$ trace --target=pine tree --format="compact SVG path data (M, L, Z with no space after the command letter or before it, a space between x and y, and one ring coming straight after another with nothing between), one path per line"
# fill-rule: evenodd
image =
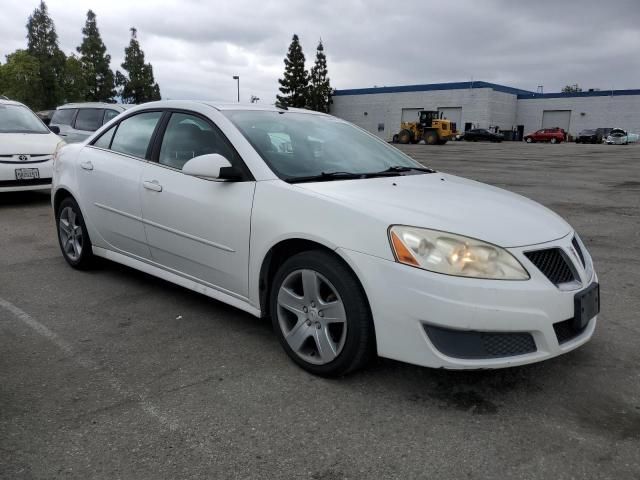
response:
M86 97L86 101L111 102L115 94L114 74L110 67L111 56L106 53L106 47L101 38L97 25L95 13L91 9L87 13L86 23L82 31L84 37L81 44L76 50L80 55L80 60L82 67L83 75L87 88Z
M309 76L308 72L305 68L305 58L299 40L298 36L294 34L288 51L287 56L284 60L285 67L284 74L284 78L278 80L280 84L279 90L284 95L277 95L277 99L278 103L291 107L305 108L308 104L309 86Z
M42 83L43 96L40 102L42 106L34 108L56 108L63 98L62 79L64 72L66 58L64 54L59 48L57 35L53 21L49 15L46 3L42 0L39 7L35 9L33 13L29 18L27 24L28 53L39 61L41 85Z
M161 99L160 90L159 86L154 79L152 67L150 63L145 63L144 53L141 49L137 37L137 30L131 27L131 38L129 46L125 48L125 59L121 66L126 72L126 75L117 70L116 75L116 84L119 89L119 95L124 103L133 103L138 104Z
M315 63L310 72L309 101L308 107L313 110L325 113L329 113L329 106L331 91L330 80L328 76L326 57L322 41L320 41L317 47Z

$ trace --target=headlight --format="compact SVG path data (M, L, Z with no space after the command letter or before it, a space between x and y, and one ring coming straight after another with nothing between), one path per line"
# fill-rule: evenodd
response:
M390 226L389 233L391 246L397 262L438 273L458 276L489 279L512 280L525 280L530 278L527 272L514 256L503 248L471 238L445 232L405 226Z

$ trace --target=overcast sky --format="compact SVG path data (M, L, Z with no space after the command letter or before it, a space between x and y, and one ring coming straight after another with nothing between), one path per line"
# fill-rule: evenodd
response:
M332 86L337 89L454 81L483 80L536 91L537 85L544 85L544 92L559 91L564 85L577 83L584 88L640 88L640 0L590 1L539 0L524 2L516 0L494 1L455 0L451 2L374 0L299 0L232 0L48 0L47 4L59 35L61 48L69 55L81 41L81 32L88 8L95 10L101 35L112 58L112 69L120 68L131 25L138 29L138 38L159 84L164 98L234 101L236 96L235 75L239 75L242 102L254 94L270 104L274 101L283 67L283 60L293 33L299 34L310 68L319 38L324 42ZM25 48L26 20L40 0L0 0L0 59L17 48Z

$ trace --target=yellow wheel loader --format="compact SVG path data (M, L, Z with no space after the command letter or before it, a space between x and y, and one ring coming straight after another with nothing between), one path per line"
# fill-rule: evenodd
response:
M443 145L449 140L454 139L456 132L456 124L443 118L439 112L423 110L418 113L418 122L402 122L400 128L400 132L393 136L393 143L407 144L412 143L418 143L421 139L428 145Z

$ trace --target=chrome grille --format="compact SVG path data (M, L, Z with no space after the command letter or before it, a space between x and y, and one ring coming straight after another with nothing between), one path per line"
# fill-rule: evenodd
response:
M573 271L564 253L558 247L549 249L525 252L527 257L553 284L557 285L577 280Z

